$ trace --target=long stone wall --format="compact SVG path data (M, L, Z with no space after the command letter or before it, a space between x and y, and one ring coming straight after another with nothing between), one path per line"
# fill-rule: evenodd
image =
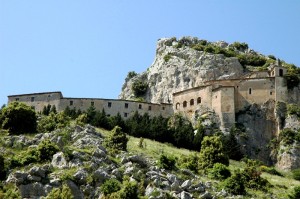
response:
M91 98L64 98L61 92L48 92L44 93L34 93L30 94L14 95L8 96L8 103L15 101L19 101L33 107L37 112L41 112L45 106L49 105L53 106L55 104L57 111L63 111L68 105L70 109L74 108L77 110L86 111L90 106L94 106L96 110L101 110L102 112L103 108L108 116L116 116L119 112L121 116L126 119L133 115L136 111L140 114L148 113L152 117L162 115L163 117L167 117L173 114L172 104L164 104L166 103L158 104L150 103L133 101L125 100L109 99Z

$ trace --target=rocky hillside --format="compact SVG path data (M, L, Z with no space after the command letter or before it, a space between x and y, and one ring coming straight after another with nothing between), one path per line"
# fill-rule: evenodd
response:
M205 81L219 79L235 78L243 75L246 70L247 72L246 66L262 66L267 67L268 64L275 61L275 56L266 57L248 48L248 44L235 42L232 45L222 41L218 42L210 42L191 37L185 37L178 40L175 38L165 38L158 40L155 59L152 65L148 68L146 72L127 77L123 86L119 98L124 99L134 99L141 96L146 101L158 103L163 102L172 102L172 93L197 86L201 85ZM144 90L145 92L137 94L133 88L136 82L143 82L148 88Z

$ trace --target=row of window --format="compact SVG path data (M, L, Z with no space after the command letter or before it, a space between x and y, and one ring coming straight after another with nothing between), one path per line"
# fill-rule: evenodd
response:
M194 99L191 99L189 103L191 107L192 106L193 106L195 102ZM199 104L201 103L201 97L198 97L196 103ZM183 108L187 107L187 101L184 101L183 104ZM180 107L180 103L177 103L176 105L176 109L178 109Z
M127 103L125 103L124 106L124 108L128 109L129 108L129 104ZM112 107L112 103L110 102L108 102L107 105L110 109ZM74 105L74 102L73 101L69 101L69 105L72 106ZM139 104L138 109L143 109L142 106L142 104ZM152 109L152 107L150 106L148 106L148 110L151 111ZM91 106L94 106L95 105L94 102L91 102ZM165 107L162 107L162 110L165 110Z

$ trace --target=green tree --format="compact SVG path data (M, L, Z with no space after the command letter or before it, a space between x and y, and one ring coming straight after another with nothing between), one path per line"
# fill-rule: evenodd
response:
M115 179L110 179L108 180L107 180L101 185L100 189L102 193L106 196L112 193L119 191L121 189L121 185L119 181Z
M138 80L134 81L132 85L132 89L134 93L135 96L138 97L143 96L146 92L148 88L148 84L147 83L142 81L143 80Z
M105 139L105 143L104 143L106 147L107 147L111 150L116 152L120 150L126 151L127 149L127 145L128 139L126 135L121 129L119 126L116 126L111 132L110 136L109 136Z
M225 152L225 150L223 146L222 141L220 136L205 136L201 144L202 145L201 150L199 156L199 167L202 169L206 169L211 168L213 167L215 163L221 163L227 166L229 165L229 159Z
M35 111L30 107L22 103L16 102L12 102L6 107L2 109L0 118L1 117L0 121L2 121L2 127L3 129L7 129L11 134L15 134L30 133L36 132L37 123L37 119Z
M63 184L63 186L59 188L55 188L51 190L51 191L46 197L46 199L72 199L75 197L72 194L71 189L65 184Z
M59 149L54 143L53 143L48 140L43 140L38 146L37 148L38 152L38 156L40 160L40 161L51 160L53 155L60 150Z
M55 115L57 113L56 106L54 104L51 108L50 112L54 113Z
M92 105L88 108L87 113L87 121L88 123L93 125L94 120L96 115L96 110L94 106Z

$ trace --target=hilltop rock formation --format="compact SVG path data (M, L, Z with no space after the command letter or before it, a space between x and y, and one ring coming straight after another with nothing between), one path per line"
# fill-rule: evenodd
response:
M143 97L146 101L157 103L165 102L164 103L172 102L172 94L175 92L202 85L204 81L219 79L226 79L239 77L244 73L244 69L236 57L226 57L222 54L213 54L202 51L198 51L188 46L183 46L178 49L178 42L173 38L164 38L159 40L157 44L156 55L154 62L147 70L147 71L127 80L124 84L119 98L124 99L134 99L135 97L132 87L133 82L140 80L147 83L148 87L147 91ZM222 42L218 42L213 44L225 48L229 46L229 44ZM193 43L199 42L198 38L186 38L186 41Z

